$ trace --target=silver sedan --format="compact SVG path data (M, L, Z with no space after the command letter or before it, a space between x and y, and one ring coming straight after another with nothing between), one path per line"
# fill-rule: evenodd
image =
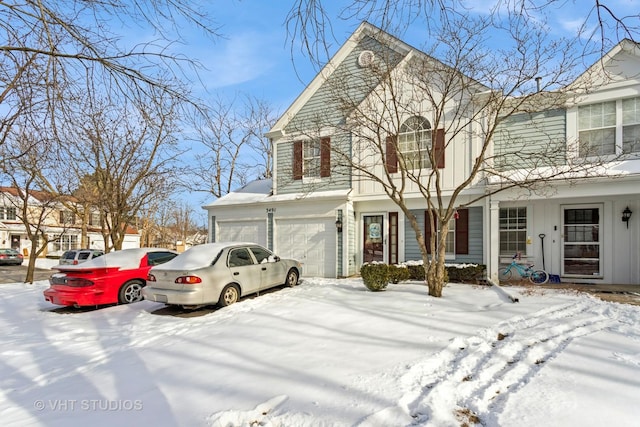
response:
M167 263L152 268L149 273L146 286L143 290L144 299L187 308L195 308L211 304L227 306L236 302L240 297L281 285L296 286L302 271L299 261L280 258L264 247L253 243L211 243L192 247Z

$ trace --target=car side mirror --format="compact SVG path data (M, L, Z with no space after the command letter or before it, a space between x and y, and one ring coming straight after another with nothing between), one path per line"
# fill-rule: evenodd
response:
M281 259L279 256L275 255L274 258L274 262L279 262Z

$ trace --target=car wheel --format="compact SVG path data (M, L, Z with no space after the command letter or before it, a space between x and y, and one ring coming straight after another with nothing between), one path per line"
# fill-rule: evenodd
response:
M127 304L137 302L143 300L143 296L141 292L144 285L143 281L137 280L133 280L124 284L121 288L119 292L119 296L118 301L121 304Z
M285 285L292 287L296 286L298 282L298 273L293 269L291 269L287 274Z
M218 302L219 306L224 307L231 305L238 301L240 295L239 288L235 285L226 285L221 294Z

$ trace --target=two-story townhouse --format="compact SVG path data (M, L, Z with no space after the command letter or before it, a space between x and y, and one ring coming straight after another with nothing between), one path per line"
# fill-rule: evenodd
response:
M241 240L257 241L275 250L279 255L298 259L304 264L304 275L330 277L354 275L363 262L380 261L393 263L421 257L414 231L398 206L387 197L381 185L358 171L390 172L389 180L397 180L397 150L401 150L404 158L410 157L413 149L421 168L437 167L442 176L445 192L454 190L469 169L476 150L468 134L461 133L444 143L448 117L435 118L425 105L418 105L399 114L388 114L380 100L389 96L389 86L380 83L390 73L402 73L414 63L436 60L367 23L363 23L277 122L267 135L272 140L274 156L273 180L255 182L204 207L209 211L210 241ZM450 226L446 258L453 262L484 262L483 203L478 203L458 211ZM425 200L416 186L405 191L406 204L428 237L430 230ZM428 160L419 155L423 143L433 143L440 153L435 165L425 164ZM379 155L366 153L364 146L371 135L381 138ZM399 77L398 95L414 91L409 79ZM487 91L486 87L474 83L476 93ZM364 123L361 117L380 119L374 123Z
M405 214L386 194L384 186L362 170L394 180L395 150L402 150L405 162L416 149L416 161L426 163L426 170L438 168L444 202L468 173L482 142L474 139L472 132L446 136L447 142L436 159L421 158L419 147L423 142L432 143L437 154L453 119L435 116L426 104L418 103L397 114L395 126L375 120L373 125L360 122L353 112L367 103L374 106L366 116L383 117L391 102L388 87L380 84L380 78L405 70L413 62L436 60L364 22L268 133L274 148L274 180L257 181L204 207L209 213L210 241L237 240L258 241L284 256L298 258L304 263L306 276L334 277L355 274L362 262L381 261L392 263L422 258L414 234ZM625 40L568 87L553 93L540 93L554 102L539 102L536 108L506 118L496 133L491 149L504 161L503 168L517 171L526 150L544 149L558 154L541 166L583 171L569 179L560 172L561 179L543 181L539 190L513 188L473 202L478 195L502 184L494 179L472 183L457 199L462 208L449 223L447 242L447 261L486 263L490 277L497 280L499 269L516 252L564 281L611 283L640 283L638 222L628 218L640 207L638 192L640 166L635 158L640 120L638 46ZM436 225L430 225L423 195L409 182L404 194L406 205L427 238ZM368 153L359 140L368 138L367 131L380 140L396 138L377 153ZM388 67L381 75L370 67L374 57L383 56ZM471 97L480 96L489 89L472 82ZM406 85L391 96L414 90L409 79L398 79ZM598 165L589 153L610 154L612 163L598 155ZM358 162L344 162L345 154ZM617 155L629 153L623 161ZM578 162L586 166L571 169ZM470 98L461 103L474 104Z
M516 252L520 252L529 260L564 281L609 284L640 284L640 223L636 217L640 204L640 71L640 47L626 39L606 54L570 85L558 92L565 100L561 108L518 114L509 118L503 125L510 137L497 137L494 142L494 150L509 150L515 139L525 140L529 146L556 141L558 152L565 154L563 166L584 164L584 169L569 180L553 180L546 182L543 191L522 193L516 190L495 194L487 202L487 235L491 238L488 262L495 279L500 265ZM517 152L516 156L510 164L517 165Z
M97 212L92 212L88 217L88 222L83 233L82 220L77 214L59 201L52 199L51 195L45 192L31 190L27 199L26 213L32 232L36 233L37 228L46 234L48 242L47 247L41 256L60 256L65 250L84 248L105 250L104 239L101 232L100 219ZM3 247L11 247L23 253L28 254L32 246L22 216L23 199L15 187L0 187L0 241ZM134 227L129 227L122 248L129 248L140 247L140 237L138 232ZM73 199L67 196L67 203L74 203Z

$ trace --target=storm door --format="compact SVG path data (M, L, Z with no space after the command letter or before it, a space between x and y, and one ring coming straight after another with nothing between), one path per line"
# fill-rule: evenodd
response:
M562 274L568 276L593 277L602 277L602 227L601 216L602 208L600 204L581 207L563 207L563 227Z

